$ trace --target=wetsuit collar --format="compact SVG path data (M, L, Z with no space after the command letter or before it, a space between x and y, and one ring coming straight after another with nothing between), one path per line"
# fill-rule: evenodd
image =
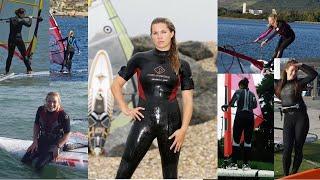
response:
M161 57L168 57L169 55L169 51L161 51L156 48L154 48L153 51L154 55Z

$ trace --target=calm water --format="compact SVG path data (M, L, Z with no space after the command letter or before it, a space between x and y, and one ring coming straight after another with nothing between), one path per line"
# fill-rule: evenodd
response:
M77 43L81 53L79 54L76 52L72 60L72 73L68 75L57 73L61 68L61 66L60 65L52 64L50 69L55 73L51 73L51 80L57 81L61 80L68 81L87 81L88 73L87 68L88 70L88 43L87 45L88 37L87 26L88 22L86 17L72 17L56 16L55 18L60 28L62 35L63 38L67 37L70 30L72 30L75 32L75 36L77 40Z
M79 82L57 81L49 83L48 78L42 77L37 78L31 78L15 79L14 82L9 82L0 85L0 102L1 106L0 121L0 136L14 138L25 139L32 140L32 130L35 116L38 106L43 105L45 96L50 91L56 91L60 92L64 109L70 115L71 119L85 119L87 115L87 82ZM42 174L34 173L33 169L20 163L19 159L11 156L6 152L0 150L0 170L0 177L21 178L87 178L87 172L78 172L65 168L50 167L46 168ZM87 121L72 120L71 125L72 131L79 131L85 134L88 126Z
M218 40L219 46L230 45L234 46L235 50L240 53L245 54L254 58L259 59L269 60L271 58L278 41L279 37L277 36L266 46L261 49L259 44L248 44L237 46L237 45L255 40L260 34L266 30L267 26L267 22L262 20L223 19L219 19L218 24ZM283 57L286 57L300 59L312 59L320 57L320 48L318 45L320 41L320 36L316 35L320 33L320 24L309 24L293 23L289 23L295 32L296 36L295 40L284 52ZM219 72L225 68L218 64ZM245 66L248 67L248 63L244 63ZM217 62L221 61L219 58Z
M11 79L0 83L0 136L6 137L32 140L32 130L36 112L38 107L43 105L46 94L51 91L56 91L60 92L62 100L62 104L66 112L70 115L71 119L79 119L71 121L71 127L72 131L78 131L83 133L87 132L88 125L86 120L87 114L87 30L87 18L56 17L60 25L65 37L69 29L74 29L77 37L81 55L75 55L73 63L74 73L64 76L52 74L50 82L48 76L28 78ZM72 178L77 179L82 178L87 179L87 172L81 172L66 168L56 167L50 166L45 168L42 173L35 173L33 168L20 163L20 160L12 156L7 152L0 150L0 178ZM32 66L34 71L48 71L50 67L48 55L48 25L47 21L48 14L43 14L44 20L40 26L39 35L39 40L36 52L33 57ZM20 61L14 58L12 66L12 71L17 72L25 72L24 64ZM5 61L1 59L0 63L1 73L5 65ZM51 66L51 69L55 70L56 66ZM43 11L48 13L48 8Z

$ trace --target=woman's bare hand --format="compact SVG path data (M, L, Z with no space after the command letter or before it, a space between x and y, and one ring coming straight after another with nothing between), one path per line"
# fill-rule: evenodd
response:
M142 113L139 111L144 110L146 109L142 107L138 107L131 109L132 108L127 108L121 111L126 115L131 117L135 120L137 120L142 121L140 120L144 118L144 117Z
M38 147L38 142L37 141L33 141L32 145L27 149L27 152L31 152L32 153L37 151Z
M181 148L185 138L186 132L187 131L183 129L179 129L177 130L168 138L171 139L174 137L174 141L171 146L170 149L171 151L174 147L174 153L179 152Z

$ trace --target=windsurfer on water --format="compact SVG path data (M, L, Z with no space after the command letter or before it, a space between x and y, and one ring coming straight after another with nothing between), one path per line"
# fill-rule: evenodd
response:
M266 66L266 67L270 67L272 64L274 60L274 58L281 58L285 49L295 40L295 34L290 25L286 22L282 20L279 20L276 14L270 14L268 18L268 29L259 36L254 42L258 42L266 37L274 30L274 33L269 37L263 41L261 43L261 47L265 46L267 44L278 34L280 37L277 46L273 55L271 59Z
M26 49L24 41L23 41L21 32L23 26L30 27L31 27L32 23L32 16L26 17L24 8L20 8L16 10L15 11L16 16L14 17L9 18L7 22L11 23L10 24L10 31L8 41L8 56L6 62L5 73L8 74L10 69L11 64L15 49L16 45L20 52L23 59L23 61L27 69L27 74L31 74L32 73L31 62L30 64L28 53ZM44 20L40 17L38 17L38 20L40 21Z
M237 102L237 109L233 127L233 136L232 163L226 168L230 169L237 170L238 168L237 162L240 156L240 142L242 133L244 130L244 156L242 168L244 170L249 170L250 168L248 163L251 152L251 143L254 126L254 115L253 111L257 106L257 101L254 94L250 91L248 87L249 81L247 78L243 78L238 84L239 88L233 95L231 101L227 104L221 107L223 111L227 111L228 107L234 107L235 102Z
M67 41L67 45L64 54L64 63L63 61L62 66L60 72L63 72L64 66L66 66L68 70L69 74L71 71L72 63L72 59L74 55L75 51L75 47L77 48L78 52L79 55L80 53L80 52L79 48L77 44L77 41L74 35L74 31L70 30L69 33L68 37L65 38L58 41Z
M24 163L30 163L37 158L35 165L36 170L40 170L47 164L56 158L59 154L60 150L65 144L68 140L70 135L70 119L68 115L64 111L61 104L61 99L59 93L55 92L49 92L46 97L45 101L45 105L39 107L36 114L33 131L33 142L22 159L21 161Z

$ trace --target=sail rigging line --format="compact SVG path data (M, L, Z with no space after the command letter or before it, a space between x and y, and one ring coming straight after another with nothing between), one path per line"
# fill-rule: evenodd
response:
M232 56L232 60L231 63L227 69L225 65L223 62L223 59L221 54L220 57L220 61L222 64L224 68L226 73L229 73L234 63L234 62L236 58L239 65L241 72L242 73L244 73L243 67L240 61L240 58L236 56ZM223 46L223 49L229 50L235 52L236 52L234 47L230 45L227 45ZM218 47L218 51L219 49L221 47Z

